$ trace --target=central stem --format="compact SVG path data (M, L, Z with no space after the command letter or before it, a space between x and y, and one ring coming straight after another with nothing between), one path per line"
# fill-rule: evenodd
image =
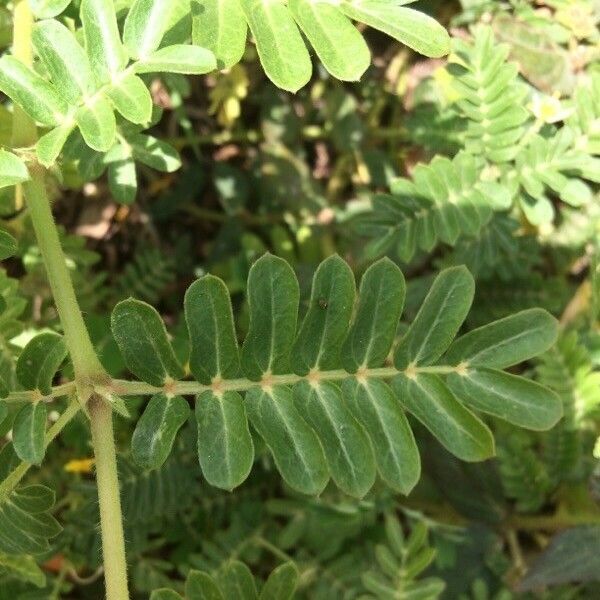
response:
M107 600L125 600L129 599L127 579L124 539L111 408L104 399L94 393L94 387L108 379L94 349L77 300L52 212L45 185L45 169L34 162L29 168L31 179L24 186L26 200L36 236L65 336L65 340L73 363L76 384L80 402L88 406L94 448L101 522ZM27 0L17 0L14 10L13 41L13 55L27 65L32 66L31 34L33 25L33 17ZM36 142L37 134L35 125L25 112L16 109L13 116L13 144L14 148L32 146Z

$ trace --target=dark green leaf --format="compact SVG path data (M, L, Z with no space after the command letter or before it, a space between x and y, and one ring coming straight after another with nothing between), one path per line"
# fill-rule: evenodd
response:
M164 394L157 394L151 398L142 415L138 421L131 442L132 455L137 464L146 469L155 469L160 467L168 457L172 449L177 432L187 419L190 412L188 403L180 396L168 397Z
M17 242L14 237L4 230L0 230L0 260L4 260L14 255L17 251Z
M353 273L345 261L335 254L320 264L314 276L309 308L306 314L292 350L292 369L300 375L306 375L311 369L326 370L334 369L340 366L340 347L346 335L352 313L355 296L355 285Z
M376 475L376 467L374 455L368 438L363 428L352 415L338 387L329 381L313 385L307 382L301 382L294 387L294 400L299 413L305 416L309 423L317 433L323 447L331 476L339 488L347 494L360 498L364 496L373 485Z
M258 596L255 584L254 579L248 567L240 561L232 560L220 571L217 576L218 582L224 596L228 600L257 600Z
M562 404L560 398L551 390L535 382L519 376L488 368L468 368L464 373L452 374L447 379L448 385L460 400L474 409L490 414L524 428L535 430L547 430L554 426L562 415Z
M16 415L13 425L13 446L18 457L23 461L34 464L40 464L44 458L45 450L45 433L47 414L46 403L41 402L31 402L22 407Z
M67 349L62 337L54 333L48 332L37 335L28 342L18 358L16 369L16 374L19 381L24 388L30 390L37 390L43 395L51 394L52 380L67 355Z
M217 395L212 391L205 391L197 397L195 411L198 430L198 455L204 476L211 485L230 491L242 483L249 475L254 459L254 450L243 402L239 393L230 390Z
M454 267L442 271L436 278L407 333L401 339L396 350L394 362L398 369L405 369L411 366L425 366L434 363L449 347L469 311L474 296L474 279L465 267Z
M250 314L250 323L248 333L244 341L241 358L243 371L250 379L257 380L264 376L289 373L290 367L290 353L295 336L299 297L298 282L292 269L286 261L268 254L260 258L252 267L249 274L247 292Z
M355 418L365 427L374 449L379 474L386 483L406 496L418 482L421 470L419 453L412 431L399 403L386 383L376 379L346 379L342 388L343 396Z
M187 576L185 587L185 592L186 600L225 600L215 580L206 572L194 570L190 570Z
M286 483L294 489L303 493L313 495L319 494L326 486L329 476L322 448L314 431L309 427L295 407L291 390L283 385L264 389L255 387L246 393L246 410L250 421L270 449L278 469Z
M494 455L494 439L487 426L457 400L439 377L432 374L419 374L415 377L399 376L393 380L393 387L402 404L420 421L425 425L442 445L460 459L471 462L484 460Z
M168 338L165 326L158 312L150 305L134 299L127 299L117 304L112 312L111 321L112 332L127 366L132 373L147 383L159 387L163 386L170 381L183 378L184 372L175 355Z
M198 381L207 385L216 379L233 379L239 374L239 359L237 342L229 293L222 280L210 274L199 279L190 286L185 295L185 315L191 343L191 352L189 362L191 372Z
M405 284L403 275L399 268L386 258L372 265L365 273L362 278L359 293L359 299L355 317L342 349L342 361L345 369L354 373L360 368L371 368L381 366L388 355L392 345L405 298Z
M535 308L526 310L496 321L474 330L457 339L450 347L443 359L444 364L456 365L467 362L469 366L483 366L501 369L517 364L540 354L547 350L555 343L558 333L558 324L555 318L544 310Z
M296 566L291 562L286 562L278 567L270 574L261 591L260 596L260 600L290 600L294 597L294 593L296 589L299 575Z

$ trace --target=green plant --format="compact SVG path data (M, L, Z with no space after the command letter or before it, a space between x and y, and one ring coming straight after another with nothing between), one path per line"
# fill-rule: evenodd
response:
M571 85L567 103L543 94L531 53L596 43L594 37L561 2L551 3L558 24L548 42L545 20L528 48L511 38L524 22L537 18L528 2L511 2L510 17L488 2L471 3L456 19L474 26L452 40L437 20L396 0L289 1L237 0L15 0L10 6L12 48L0 56L0 89L8 101L0 116L0 210L7 220L0 232L0 258L15 266L0 278L0 435L10 434L0 451L0 586L17 595L22 584L37 586L52 599L103 577L108 600L146 595L156 600L185 598L433 598L488 593L477 577L492 581L512 577L487 538L474 531L455 532L466 520L506 525L505 541L517 571L523 568L518 533L600 522L598 511L583 484L594 476L598 434L597 324L598 310L597 227L580 231L576 218L597 215L599 74L593 69ZM55 199L57 216L82 189L88 198L113 199L117 262L56 225L50 204ZM348 88L336 81L359 81L371 63L367 25L406 45L394 51L385 83L369 79ZM412 121L385 90L405 91L392 66L408 77L409 49L445 63L427 62L433 75L412 83ZM66 472L89 472L88 445L93 448L97 492L84 478L72 486L58 480L59 501L46 483L61 451L58 438L71 445ZM451 579L471 544L487 551L479 570L462 588ZM408 145L421 139L426 163L411 165ZM49 590L44 572L58 552L62 560ZM306 40L324 68L313 76ZM224 132L202 129L216 111ZM198 119L193 102L200 97L211 100ZM537 580L535 571L522 581L525 594ZM358 196L357 204L341 202L349 188ZM79 531L99 519L101 531ZM215 200L216 207L197 202L199 195ZM375 33L373 48L390 40ZM291 102L279 89L301 93ZM246 48L248 29L256 45ZM204 146L216 147L209 161Z

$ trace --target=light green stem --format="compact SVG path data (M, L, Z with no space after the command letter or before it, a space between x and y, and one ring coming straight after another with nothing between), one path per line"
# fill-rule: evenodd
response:
M112 419L112 411L103 399L93 393L95 384L107 382L108 378L94 350L78 304L45 187L45 169L34 162L29 168L31 179L24 186L25 195L36 236L65 336L65 340L74 366L75 380L80 403L85 403L91 395L91 399L88 404L94 445L105 569L106 594L107 600L125 600L129 599L127 579L123 529ZM14 10L13 39L13 54L27 65L32 66L31 33L34 19L27 0L17 0ZM13 122L13 141L22 146L31 146L35 144L37 135L35 125L23 111L15 111ZM22 478L28 467L21 464L10 476L15 484Z
M115 449L111 407L100 396L94 396L88 404L91 421L91 427L95 456L101 527L104 568L105 572L106 594L108 600L124 600L128 598L127 570L121 507Z
M103 375L104 371L94 350L79 307L65 259L45 188L44 171L38 164L30 167L31 179L25 186L25 194L29 211L59 315L77 378L92 381Z

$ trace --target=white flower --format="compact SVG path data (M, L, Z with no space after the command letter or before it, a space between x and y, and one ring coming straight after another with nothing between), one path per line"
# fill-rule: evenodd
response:
M566 120L575 110L572 108L568 108L563 106L557 95L550 96L542 94L536 94L533 98L529 108L538 121L545 123L554 123Z

